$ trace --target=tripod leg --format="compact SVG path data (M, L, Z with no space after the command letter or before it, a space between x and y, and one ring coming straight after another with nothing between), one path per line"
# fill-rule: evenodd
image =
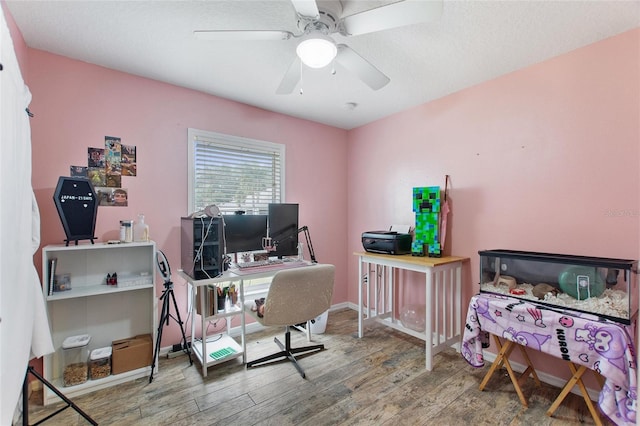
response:
M180 315L175 297L173 290L169 290L171 291L171 296L176 314L178 324L179 324L182 335L183 341L183 347L187 349L185 349L188 355L190 361L190 365L194 364L193 363L190 348L187 341L182 320Z
M86 420L93 425L98 425L98 423L96 422L68 398L43 377L35 371L36 370L30 365L25 376L25 381L23 385L23 402L28 398L24 396L27 386L27 377L30 372L34 376L52 391L67 404L67 405L36 423L33 425L37 425L49 419L67 408L71 407ZM28 405L23 404L23 425L28 425L28 417L26 413L28 413Z
M24 379L22 393L22 421L23 426L28 426L28 384L29 368L32 367L28 367L27 372Z
M160 320L158 323L158 327L156 337L156 342L154 352L152 359L151 371L149 379L150 384L153 380L153 376L156 364L156 361L158 357L162 338L163 327L166 320L168 324L169 314L169 302L166 291L161 297L163 301L162 311Z

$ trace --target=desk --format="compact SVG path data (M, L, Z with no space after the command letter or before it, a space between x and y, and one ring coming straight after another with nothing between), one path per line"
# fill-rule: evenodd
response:
M281 270L293 267L310 267L313 263L309 263L305 266L301 266L290 264L285 264L280 267L275 266L270 268L256 267L255 272L249 269L239 270L229 269L216 278L196 280L181 270L177 273L190 284L192 289L191 323L192 351L201 364L203 377L207 377L207 367L242 356L242 361L246 364L246 332L244 308L245 297L244 284L245 280L271 277ZM237 283L238 289L238 303L226 311L220 311L213 315L200 315L201 322L202 338L199 344L195 340L196 332L195 328L198 303L201 314L207 312L206 286L222 284L223 283ZM229 327L227 327L227 335L215 341L208 339L206 332L207 322L213 319L229 318L240 314L241 321L240 346L231 338ZM213 352L231 346L236 352L220 359L215 360L207 355ZM199 292L200 298L196 297L198 287L204 290ZM308 339L310 328L307 324Z
M606 378L598 402L600 410L613 422L620 425L635 425L636 413L637 385L635 350L629 327L588 314L575 312L557 312L534 302L483 293L472 297L469 305L461 350L463 357L474 367L484 367L483 347L488 347L489 333L504 339L551 355L567 362L573 374L572 378L562 391L560 397L564 398L575 384L582 384L581 390L586 393L580 378L588 367ZM559 403L558 399L546 414L551 415Z
M371 322L379 322L425 341L426 370L431 371L435 354L459 341L461 333L461 277L462 263L469 258L449 256L440 258L420 257L409 255L389 255L364 252L354 252L359 259L358 296L359 309L358 322L358 337L363 338L365 325ZM403 282L397 278L399 270L413 271L425 274L425 322L424 331L415 330L404 326L398 319L397 306L402 302L401 293ZM375 273L371 278L372 267ZM375 291L371 291L372 285Z

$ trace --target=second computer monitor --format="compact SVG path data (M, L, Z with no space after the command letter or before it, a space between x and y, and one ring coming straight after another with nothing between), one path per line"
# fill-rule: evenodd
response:
M234 253L263 250L262 240L267 234L267 215L243 215L224 215L225 235L227 253Z
M269 253L272 256L276 256L280 258L284 256L293 256L297 255L298 237L298 219L299 205L288 203L273 203L268 205L268 219L269 235L276 246L276 250Z

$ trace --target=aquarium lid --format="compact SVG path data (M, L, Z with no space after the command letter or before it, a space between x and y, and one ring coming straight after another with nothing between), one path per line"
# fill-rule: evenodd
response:
M635 260L609 258L547 253L499 249L494 250L482 250L477 253L481 256L511 258L515 258L534 261L554 262L559 263L599 267L623 269L636 269L637 261Z

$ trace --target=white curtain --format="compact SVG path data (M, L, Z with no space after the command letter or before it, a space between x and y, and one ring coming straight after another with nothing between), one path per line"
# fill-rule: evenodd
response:
M31 95L22 78L3 10L0 34L0 62L3 68L0 72L0 396L0 425L9 425L21 394L22 385L30 358L43 356L54 351L41 287L33 262L33 256L40 243L40 218L31 183L31 139L29 118L25 111L31 100Z

